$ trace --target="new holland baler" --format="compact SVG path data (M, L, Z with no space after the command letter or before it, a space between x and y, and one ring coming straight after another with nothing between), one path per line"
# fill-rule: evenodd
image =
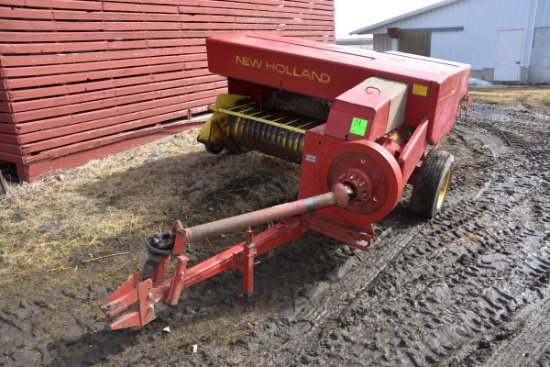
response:
M438 148L443 137L452 129L460 109L467 107L469 101L467 89L470 65L395 52L361 51L339 46L265 35L231 34L206 39L209 71L228 77L228 93L218 96L215 105L210 106L212 116L202 129L198 138L210 153L218 154L223 151L240 154L254 150L301 165L301 173L297 201L213 222L186 228L176 220L171 231L149 237L144 243L149 257L141 271L134 274L101 304L101 308L108 316L110 329L140 328L155 318L156 305L166 300L169 305L176 305L184 289L228 269L235 268L243 272L243 296L252 296L255 258L295 239L311 230L366 251L374 235L372 224L387 216L399 201L406 183L413 185L410 207L413 212L425 217L432 217L440 211L450 183L454 157ZM184 245L242 229L246 238L243 242L188 269ZM250 227L276 221L273 227L254 236ZM169 269L172 256L177 262L170 276Z

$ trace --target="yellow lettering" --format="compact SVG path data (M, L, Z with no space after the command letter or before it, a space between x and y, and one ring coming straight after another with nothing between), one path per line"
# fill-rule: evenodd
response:
M290 68L288 65L286 68L286 73L291 76L295 76L299 78L300 76L300 74L297 74L296 71L296 66L292 68L292 73L290 73L288 72Z
M249 67L255 67L259 69L262 67L263 61L261 60L253 59L249 57L242 57L236 54L235 59L236 64L238 64Z
M261 60L244 56L235 55L235 63L239 65L261 69L265 66L265 70L298 78L304 78L322 83L329 83L331 79L329 74L325 73L320 73L313 70L304 69L300 69L295 66L291 66L286 64L271 62L266 61L265 63Z
M320 73L320 74L314 71L312 71L312 80L315 79L319 82L324 83L329 83L330 81L330 77L328 74L324 73Z
M275 71L275 63L270 63L266 61L266 70L269 71Z
M312 79L317 79L315 80L320 81L320 76L317 72L313 71L312 72Z
M452 96L456 93L456 89L453 89L451 92L444 96L439 99L439 101L442 101Z
M321 73L320 76L319 82L324 83L329 83L331 79L329 74L323 73Z
M252 63L251 61L252 66L258 68L259 70L262 66L263 61L262 60L252 59Z
M250 66L249 60L251 60L247 57L241 57L237 55L236 56L235 62L238 64L246 66Z

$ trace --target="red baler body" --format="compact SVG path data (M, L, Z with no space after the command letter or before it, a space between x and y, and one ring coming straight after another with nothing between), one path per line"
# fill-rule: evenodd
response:
M458 102L466 95L471 66L464 64L456 63L408 54L367 51L321 43L263 35L236 34L212 37L207 40L208 65L211 72L228 77L229 94L251 94L256 88L256 94L267 98L267 93L259 86L289 91L334 102L333 107L344 116L352 112L344 102L349 101L358 107L365 106L365 95L346 93L366 79L373 76L406 82L410 85L404 124L416 128L425 117L429 120L427 140L432 144L437 144L445 134L451 130L456 118ZM348 131L351 121L339 120L340 132L345 135ZM257 86L248 86L249 83Z

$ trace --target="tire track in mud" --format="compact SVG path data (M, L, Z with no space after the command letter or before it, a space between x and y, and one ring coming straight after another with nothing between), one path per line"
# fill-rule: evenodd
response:
M548 124L515 119L513 115L507 120L458 123L446 148L460 156L446 209L436 218L428 223L416 222L398 207L382 225L386 226L373 251L367 254L358 253L343 266L350 271L317 286L304 301L296 298L303 308L279 318L278 332L269 336L282 347L270 349L263 363L276 365L283 364L373 365L382 366L409 365L497 365L490 360L499 346L510 342L516 334L523 335L523 312L548 303L549 221L550 204L544 193L550 192L548 176L550 157L544 146L548 131ZM526 366L548 358L547 340L539 341L540 348L528 355ZM517 350L526 349L530 344L517 338ZM252 346L255 334L241 340L244 345ZM536 311L532 320L542 320ZM363 263L355 267L348 265L359 261Z
M536 288L540 299L531 304L518 312L517 318L521 320L522 326L520 331L513 337L503 342L495 351L486 363L487 367L528 366L546 366L550 365L550 325L548 321L550 318L550 289L547 287L539 287L535 284L531 286ZM548 260L538 259L533 259L534 264L528 264L529 268L536 273L535 278L539 276L538 281L548 283L548 278L550 275L550 253L547 253Z

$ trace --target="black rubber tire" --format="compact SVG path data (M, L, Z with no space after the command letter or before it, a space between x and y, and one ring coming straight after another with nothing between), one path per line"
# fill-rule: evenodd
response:
M228 145L226 148L229 154L237 155L241 155L246 153L250 150L242 146L234 145Z
M147 259L144 264L142 271L142 280L152 279L154 276L155 271L158 264L158 261L151 259Z
M239 146L228 145L225 149L226 149L229 154L239 155L247 153L250 150L243 147ZM206 152L216 155L220 154L223 150L225 148L215 148L205 145Z
M435 150L430 152L424 160L420 168L415 181L412 194L410 201L410 210L414 213L425 218L433 218L442 208L451 179L454 160L453 156L447 152L439 150Z
M216 155L220 154L222 152L223 148L215 148L208 146L210 145L205 144L205 149L208 153Z

